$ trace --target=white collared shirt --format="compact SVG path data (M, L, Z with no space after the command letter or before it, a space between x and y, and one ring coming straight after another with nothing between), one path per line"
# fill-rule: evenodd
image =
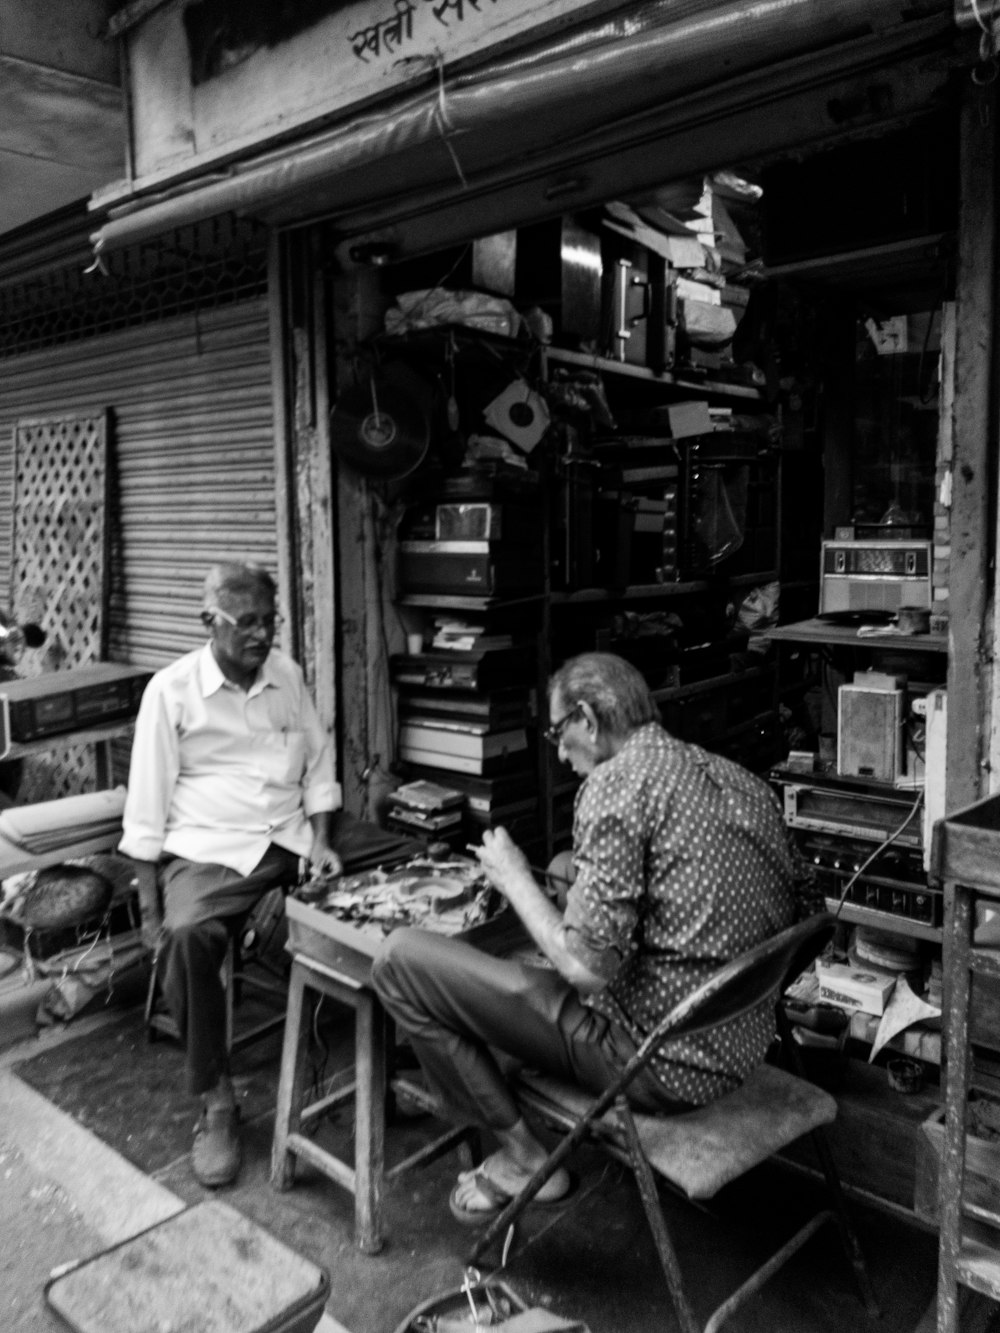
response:
M300 666L273 648L248 692L225 680L208 643L156 673L144 691L136 723L120 852L147 862L169 853L195 861L221 864L247 875L259 862L271 842L304 857L313 843L308 816L341 807L341 788L335 779L331 746L306 689Z

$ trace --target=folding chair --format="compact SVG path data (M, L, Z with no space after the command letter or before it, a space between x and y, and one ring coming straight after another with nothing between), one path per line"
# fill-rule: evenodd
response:
M779 994L818 955L832 937L836 920L825 912L788 929L727 964L676 1006L641 1044L616 1081L598 1097L551 1077L523 1072L514 1091L522 1107L565 1135L521 1191L492 1222L474 1246L469 1262L474 1266L492 1243L507 1230L558 1167L585 1138L593 1140L633 1170L682 1333L713 1333L828 1221L835 1221L865 1304L872 1315L879 1313L857 1238L847 1213L840 1181L821 1128L835 1119L838 1107L831 1096L804 1079L787 1018L778 1005L779 1034L797 1075L766 1064L758 1068L738 1089L701 1108L674 1116L633 1113L623 1092L664 1042L702 1032L745 1014ZM678 1256L658 1197L654 1171L689 1200L711 1199L721 1188L806 1134L812 1134L832 1206L816 1213L700 1325L685 1289Z

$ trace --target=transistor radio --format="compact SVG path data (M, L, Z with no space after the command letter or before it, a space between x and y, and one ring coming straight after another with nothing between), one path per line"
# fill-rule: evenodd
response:
M820 615L862 613L896 613L901 606L930 608L932 604L932 543L928 541L856 540L831 540L821 542L820 599Z

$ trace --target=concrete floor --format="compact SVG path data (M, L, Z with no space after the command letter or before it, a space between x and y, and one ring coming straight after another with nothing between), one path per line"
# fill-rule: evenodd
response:
M134 1043L139 1015L134 1006L75 1020L67 1029L16 1042L0 1054L0 1167L8 1200L0 1230L6 1331L47 1333L62 1325L44 1307L43 1286L54 1266L98 1251L209 1195L192 1179L186 1157L192 1114L171 1072L181 1055L166 1042L148 1052ZM268 1182L276 1049L263 1042L237 1056L236 1076L247 1114L245 1166L236 1185L218 1195L330 1273L331 1289L321 1333L393 1333L419 1301L460 1286L472 1237L448 1212L446 1199L459 1163L453 1153L388 1185L386 1192L387 1245L378 1256L363 1256L353 1245L353 1201L343 1189L301 1167L294 1189L279 1195ZM573 1163L581 1185L563 1213L524 1224L508 1259L507 1280L523 1299L585 1322L592 1333L671 1333L677 1326L633 1184L620 1167L586 1150ZM936 1237L896 1217L858 1205L854 1213L884 1314L878 1323L866 1317L832 1228L826 1228L725 1327L735 1333L916 1333L934 1296ZM744 1277L769 1241L781 1239L819 1194L812 1179L770 1164L724 1193L717 1217L670 1198L665 1205L681 1239L681 1256L696 1309L703 1316ZM14 1066L46 1052L56 1098L67 1105L66 1083L82 1082L80 1052L95 1081L88 1109L69 1115L14 1072ZM401 1120L388 1126L387 1150L390 1161L402 1157L436 1130L432 1120ZM350 1016L329 1012L331 1031L341 1035L325 1051L331 1069L350 1048ZM349 1151L352 1128L349 1109L320 1130L332 1146Z

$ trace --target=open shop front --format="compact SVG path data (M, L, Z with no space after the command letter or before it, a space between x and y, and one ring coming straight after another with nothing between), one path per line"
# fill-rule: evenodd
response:
M740 19L735 6L692 5L686 25L652 4L560 29L391 107L231 166L220 180L191 179L157 202L145 201L141 168L129 201L99 234L108 247L185 217L237 207L276 226L272 259L282 295L279 383L286 465L316 483L286 503L310 569L291 573L304 645L324 663L348 803L360 812L459 849L478 828L504 822L538 860L567 846L574 784L541 743L546 671L575 651L601 647L631 658L648 677L669 729L773 777L791 827L839 914L840 965L881 979L845 1000L841 973L800 1005L826 998L849 1013L840 1033L803 1035L838 1092L837 1146L845 1179L863 1194L934 1226L944 897L928 877L930 820L981 795L993 750L991 651L982 630L991 601L994 430L990 418L994 258L992 93L946 6L880 9L845 4L774 6L773 24ZM400 783L424 779L461 794L428 813L391 797ZM986 1012L978 1044L984 1085L993 1077ZM337 608L336 629L315 604L321 593Z

